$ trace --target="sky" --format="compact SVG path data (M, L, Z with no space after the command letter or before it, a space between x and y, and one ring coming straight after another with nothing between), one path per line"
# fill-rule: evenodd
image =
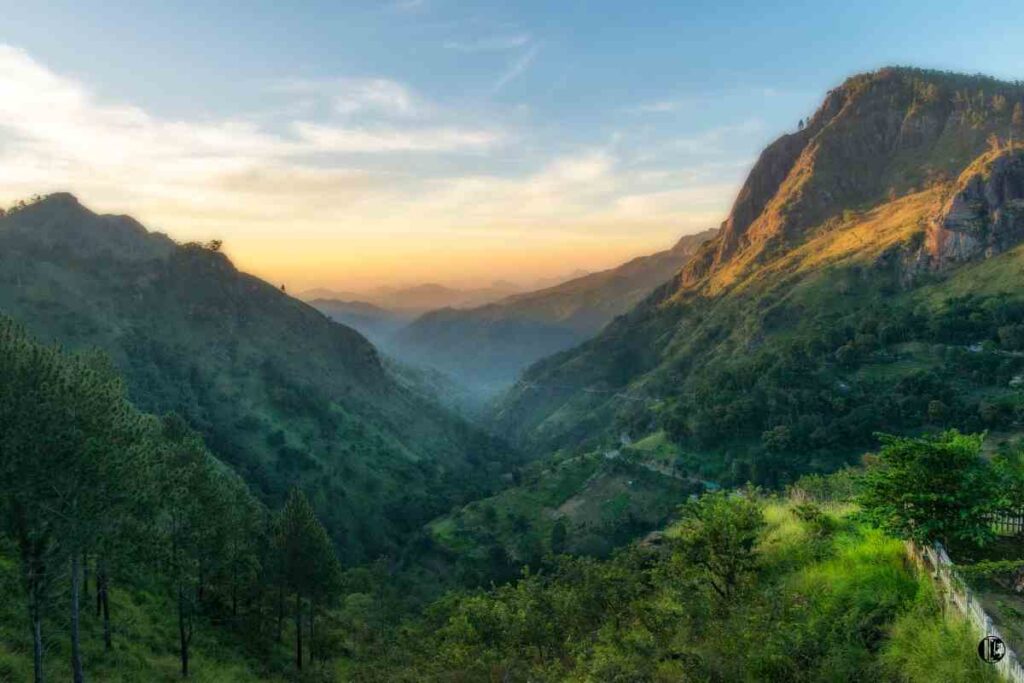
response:
M520 283L617 265L631 257L667 248L680 236L719 224L762 147L812 113L825 94L850 74L893 64L941 68L1015 79L1024 77L1024 19L1017 2L991 1L984 4L952 0L865 2L647 2L412 0L276 2L0 1L0 206L34 194L69 190L95 211L129 214L179 240L221 239L238 267L295 290L321 286L347 290L431 282L473 287L501 279Z

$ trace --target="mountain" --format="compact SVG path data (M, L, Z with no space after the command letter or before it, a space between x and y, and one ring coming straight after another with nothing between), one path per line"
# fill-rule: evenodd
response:
M717 237L707 242L677 276L588 342L534 364L500 402L494 418L503 432L534 450L593 447L622 437L664 433L678 449L690 473L729 483L784 483L800 472L832 469L870 444L874 431L908 431L946 427L1013 434L1024 429L1024 401L1018 388L1024 381L1024 296L1018 282L1024 262L1021 148L1012 141L1024 135L1024 87L987 78L901 68L889 68L851 78L830 93L806 126L769 144L753 167Z
M634 259L616 268L579 277L539 291L514 295L495 303L476 308L458 310L447 308L425 314L396 334L392 347L394 353L407 361L441 370L465 385L487 396L507 387L526 366L543 357L575 345L592 336L616 316L626 312L658 286L674 276L703 242L713 237L716 231L708 230L681 238L671 249Z
M592 272L584 269L578 268L566 275L536 279L533 284L532 290L537 290L550 288L568 281L580 278L590 274Z
M70 194L56 194L0 218L0 312L24 324L33 335L74 349L97 347L108 354L127 380L132 401L147 412L176 411L201 433L218 456L238 471L260 497L277 507L293 484L305 489L346 560L359 561L389 552L431 518L458 502L490 492L508 466L509 452L388 372L373 346L360 335L258 278L241 273L217 249L192 243L180 245L124 216L100 216L86 209Z
M412 316L361 301L352 301L318 298L306 301L312 306L334 320L359 332L379 348L389 343L393 335L412 320Z
M473 307L492 302L522 291L520 287L512 283L498 280L485 287L464 289L450 287L435 283L428 283L405 287L395 287L387 286L359 292L342 292L321 288L312 289L299 294L299 298L306 301L326 300L365 303L391 312L397 315L417 315L428 311L449 307Z

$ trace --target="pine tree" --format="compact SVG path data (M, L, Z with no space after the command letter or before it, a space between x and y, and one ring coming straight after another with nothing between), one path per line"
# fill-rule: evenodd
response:
M202 563L212 561L206 554L217 551L209 537L214 534L223 510L216 505L220 499L215 466L198 436L191 431L179 416L171 415L164 418L162 431L164 448L161 477L163 485L162 529L168 545L168 566L174 598L177 607L180 666L182 677L189 676L190 647L195 631L195 619L202 590Z
M334 550L326 531L316 516L306 497L297 489L292 489L285 505L279 515L276 536L276 547L281 559L281 573L282 587L290 593L294 600L294 610L296 645L295 654L296 669L301 670L303 663L303 607L306 600L310 601L310 623L312 627L316 609L330 600L337 591L340 569Z
M58 348L38 345L10 321L0 319L0 482L0 503L4 508L7 530L20 549L28 609L32 623L36 680L42 680L41 626L46 592L61 563L70 569L70 626L72 678L78 683L84 680L79 629L81 578L81 560L84 552L101 538L114 532L119 514L138 493L146 456L141 435L144 421L125 399L124 386L105 362L96 357L63 355Z

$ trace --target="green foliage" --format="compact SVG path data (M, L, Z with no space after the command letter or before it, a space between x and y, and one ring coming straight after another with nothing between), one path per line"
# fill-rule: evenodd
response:
M953 430L936 436L917 438L881 436L883 447L865 474L859 501L863 508L865 518L892 534L924 543L940 540L948 547L951 542L982 546L994 536L987 516L995 509L998 483L989 467L979 456L983 436L967 436Z
M545 574L526 574L518 582L486 591L454 593L433 604L423 617L406 622L375 655L353 663L350 671L354 679L372 681L506 680L511 681L761 681L912 680L921 659L907 648L918 644L909 622L930 628L944 620L936 602L924 603L916 597L929 586L927 577L916 577L909 571L901 542L829 515L836 535L823 541L821 555L794 555L794 547L776 539L791 532L797 545L815 531L787 505L716 494L689 511L706 530L712 517L730 519L734 526L759 527L754 548L758 560L745 577L749 590L737 592L726 610L715 592L693 582L700 568L689 564L672 546L635 545L606 560L564 557ZM957 671L973 657L973 644L957 640L958 647L930 652L935 671ZM694 533L695 522L682 521L665 532L667 538ZM901 625L898 644L889 637L894 627Z
M921 582L912 608L898 617L892 625L889 638L882 649L881 656L884 673L894 679L911 683L931 683L935 681L956 681L966 683L996 683L1002 679L992 666L981 661L976 654L977 638L971 626L953 611L941 609L940 601L930 583Z
M58 628L69 636L71 672L76 681L97 670L125 673L109 661L119 647L128 615L118 611L127 601L110 596L125 590L158 604L166 627L176 618L178 624L147 645L131 643L133 649L162 646L161 654L177 651L181 674L189 675L193 640L200 630L218 622L236 637L247 636L253 647L265 646L274 585L284 579L304 597L324 607L338 590L339 568L328 536L303 498L294 496L285 520L300 520L300 542L274 548L267 542L267 514L239 477L212 456L199 438L180 417L170 415L161 420L140 414L126 399L123 385L103 359L92 355L66 355L57 348L37 344L9 320L0 319L0 554L3 598L20 604L21 633L31 639L37 680L50 663L48 630ZM92 629L87 624L90 607L86 601L89 567L95 567L96 615ZM102 633L103 651L98 656L81 634ZM4 559L17 556L19 581L14 582ZM280 565L292 569L281 578L269 570ZM56 607L71 617L57 619ZM296 634L306 628L299 620Z
M959 565L956 570L968 580L973 579L991 580L997 578L1008 577L1024 569L1024 559L1015 559L1013 560L986 560L967 565Z
M854 499L858 492L862 471L847 467L827 475L811 474L802 476L789 488L790 498L805 499L819 503L848 502Z
M755 545L765 526L765 522L760 504L753 491L740 495L721 492L707 494L687 504L683 509L676 535L672 539L672 547L677 563L691 572L696 582L712 590L727 608L757 566Z

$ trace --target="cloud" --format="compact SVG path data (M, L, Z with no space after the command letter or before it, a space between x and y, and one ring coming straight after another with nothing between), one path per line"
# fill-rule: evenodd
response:
M340 78L336 79L290 79L271 84L267 91L273 93L307 97L306 103L319 99L328 101L335 112L341 116L366 115L380 115L398 118L416 117L428 113L431 107L412 91L409 86L387 78Z
M695 154L719 154L723 152L723 143L731 141L738 136L746 136L763 133L767 125L759 118L749 118L737 123L725 124L708 129L692 136L677 138L669 142L666 146L675 150Z
M568 147L546 156L522 150L539 146L528 131L507 132L497 120L475 125L470 114L430 105L407 86L385 79L291 81L276 92L287 95L303 92L317 103L258 123L248 117L194 120L161 117L134 105L101 100L84 84L51 71L23 51L0 45L0 205L37 193L69 189L95 210L134 214L146 224L181 239L223 238L241 266L277 280L315 267L326 285L341 281L343 274L368 278L405 268L481 268L488 254L499 259L511 249L533 254L527 267L547 258L555 268L589 249L610 264L617 254L636 253L638 243L666 246L684 228L704 226L710 214L723 215L729 203L720 178L672 173L630 160L620 144ZM500 85L520 76L537 54L534 46L513 63ZM726 127L702 132L704 143L720 142L730 134ZM452 254L475 250L473 259L457 262ZM683 147L696 144L697 137L675 141ZM752 129L757 123L742 122L739 129ZM601 264L580 261L584 268Z
M497 79L492 87L492 92L496 93L503 89L507 84L520 77L531 65L539 52L539 45L533 45L523 54L511 62L509 66L503 74Z
M405 86L392 80L382 79L367 79L363 80L347 79L339 82L339 92L334 99L334 109L344 115L368 111L374 111L399 116L411 116L416 114L420 107L411 91Z
M525 46L530 42L531 38L529 34L522 33L512 35L483 38L470 41L447 41L442 45L446 49L470 53L509 50Z
M681 100L662 100L640 104L629 108L628 111L635 113L653 114L677 112L692 105L692 102Z
M292 126L301 139L309 145L309 149L319 152L359 153L410 152L448 152L486 149L499 145L503 139L501 134L486 130L468 130L448 127L442 128L400 129L376 128L355 128L337 127L306 122L297 122Z
M426 8L426 0L397 0L389 4L389 8L398 12L413 12Z

